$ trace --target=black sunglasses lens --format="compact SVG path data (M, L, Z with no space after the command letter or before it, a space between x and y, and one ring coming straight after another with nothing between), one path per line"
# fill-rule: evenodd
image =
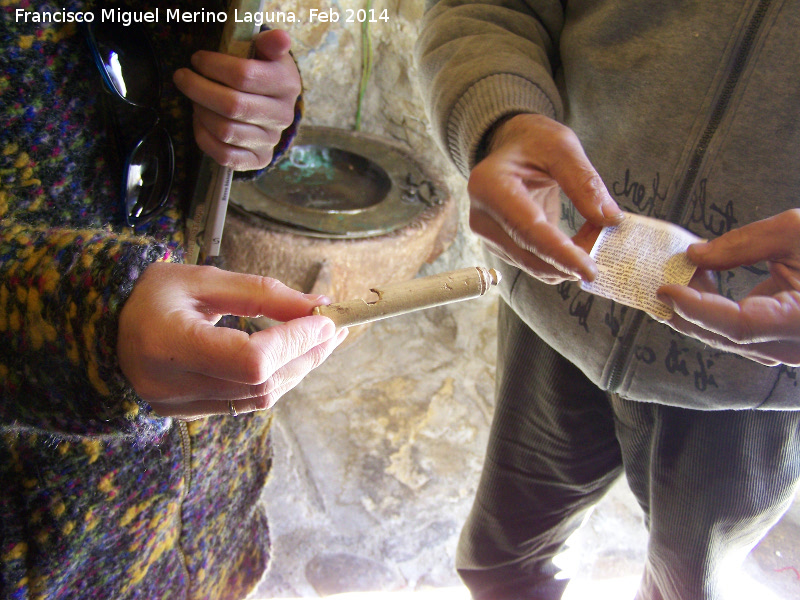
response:
M113 108L113 128L120 150L129 146L122 139L138 139L132 151L125 156L121 194L126 223L133 227L144 223L156 214L167 202L173 179L175 160L171 139L166 129L157 125L161 90L161 81L159 64L144 28L138 24L124 25L120 23L100 23L86 26L86 37L93 57L106 85L112 93L129 104L146 109L147 116L140 111L119 111L119 104ZM150 128L141 138L130 134ZM146 124L140 120L145 115L148 119Z
M160 96L160 78L158 62L144 30L139 26L126 26L114 23L104 23L100 26L92 26L91 32L94 44L95 58L104 73L104 79L122 99L139 106L156 107Z
M126 163L126 177L124 183L123 194L126 212L126 219L129 226L135 226L146 221L158 211L167 201L174 171L174 152L169 135L163 127L157 127L146 135L132 152Z

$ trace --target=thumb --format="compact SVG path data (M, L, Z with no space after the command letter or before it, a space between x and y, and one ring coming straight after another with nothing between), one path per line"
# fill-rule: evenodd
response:
M289 53L291 45L291 36L285 31L277 29L275 30L268 30L260 32L253 40L255 47L255 57L263 60L274 61L279 60Z
M754 264L764 260L778 262L794 258L800 259L797 241L797 232L800 228L800 210L791 210L766 219L754 222L737 229L734 229L711 241L697 243L690 246L687 251L689 259L695 264L706 269L721 270Z
M315 347L335 337L337 333L336 326L330 318L319 315L312 315L291 320L254 333L250 338L252 342L261 347L261 354L267 357L271 364L280 366L306 353Z

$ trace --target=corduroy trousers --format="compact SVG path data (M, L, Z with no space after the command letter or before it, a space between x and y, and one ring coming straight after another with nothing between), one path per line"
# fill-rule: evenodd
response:
M574 366L541 341L509 307L501 302L499 325L497 401L483 470L473 506L461 535L456 564L460 575L477 600L548 600L561 598L567 584L552 561L587 514L623 472L643 511L649 534L646 564L637 598L641 600L706 600L722 598L724 568L742 559L791 505L800 477L800 411L700 411L626 400L598 389Z

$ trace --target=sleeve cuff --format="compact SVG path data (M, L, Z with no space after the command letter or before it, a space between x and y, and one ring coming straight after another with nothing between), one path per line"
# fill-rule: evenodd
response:
M482 79L469 88L457 102L447 124L446 136L448 150L458 170L466 177L474 166L480 159L480 151L484 137L494 124L501 119L515 114L528 113L542 114L551 118L556 119L560 117L560 111L540 88L525 78L510 74L497 74Z

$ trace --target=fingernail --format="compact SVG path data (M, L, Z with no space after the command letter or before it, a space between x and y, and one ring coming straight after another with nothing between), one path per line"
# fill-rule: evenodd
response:
M592 263L584 267L584 272L582 273L576 272L570 273L574 276L578 278L578 280L588 282L590 283L596 280L599 273L595 263L592 260Z
M698 242L691 245L689 247L694 254L701 255L707 254L710 250L710 248L707 241L703 240L705 241Z
M173 82L177 85L181 84L186 78L185 68L180 68L174 72L173 77Z
M312 303L321 304L327 305L332 303L332 300L328 297L324 295L308 294L303 294L304 298L312 302Z
M659 301L664 304L671 308L674 308L674 304L672 299L668 296L664 294L660 293L657 293L656 296Z
M607 216L607 218L617 225L621 223L625 218L625 212L621 210L617 205L613 205L612 209ZM604 215L606 212L604 210Z
M318 340L321 342L326 341L332 338L336 333L336 327L331 319L326 319L325 323L321 327L318 332Z

